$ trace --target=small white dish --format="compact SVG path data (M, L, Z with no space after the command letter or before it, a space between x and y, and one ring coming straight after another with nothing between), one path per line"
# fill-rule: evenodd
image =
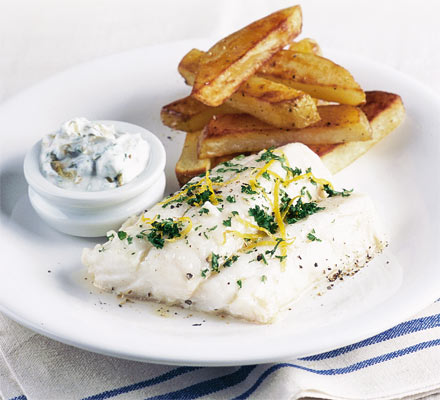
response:
M152 133L144 128L129 123L118 121L98 121L105 124L114 125L116 129L130 134L135 133L140 133L150 146L150 153L146 168L138 176L128 183L113 189L92 192L76 191L58 187L45 178L41 171L39 158L41 149L41 139L27 152L24 162L24 174L29 186L29 199L36 212L47 224L61 232L76 236L89 237L105 236L106 232L112 229L116 229L130 216L150 207L162 199L165 187L165 176L164 171L166 160L165 150L159 139Z

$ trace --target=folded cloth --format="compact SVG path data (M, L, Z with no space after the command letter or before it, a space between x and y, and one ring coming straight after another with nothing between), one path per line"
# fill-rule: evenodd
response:
M440 302L438 301L413 318L369 339L335 350L282 363L219 368L176 367L129 361L92 353L62 344L32 332L0 314L0 395L6 400L51 400L86 399L90 400L115 399L248 399L297 399L305 397L340 399L414 399L440 392Z

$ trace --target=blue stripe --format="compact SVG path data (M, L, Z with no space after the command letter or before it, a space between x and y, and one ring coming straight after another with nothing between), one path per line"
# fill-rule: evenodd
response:
M107 391L85 398L82 400L101 400L106 399L117 396L122 394L141 389L147 387L159 384L172 379L183 374L199 369L201 367L178 367L163 374L154 378L140 382L130 385Z
M430 316L416 319L402 323L378 335L360 342L328 352L312 356L302 358L301 361L316 361L336 357L342 354L373 344L378 343L411 333L428 329L440 326L440 314ZM235 385L246 379L251 370L237 383L237 378L242 372L239 370L231 374L194 385L182 390L151 398L152 399L165 399L180 398L185 395L189 399L195 398L212 393L215 391L206 392L206 388L212 380L219 388L215 392ZM100 400L105 399L158 384L174 378L182 374L190 372L200 368L196 367L179 367L155 378L112 390L88 397L82 400ZM277 369L288 366L297 368L323 375L331 375L330 371L337 371L333 374L347 373L353 371L339 372L345 369L325 370L315 370L298 365L292 364L276 364L268 369L259 379L254 386L258 387L261 382L269 375ZM193 393L192 390L200 389L207 394L203 394ZM25 396L20 396L9 400L27 400ZM225 380L230 379L232 376L232 381L225 387ZM375 359L371 359L353 365L355 366ZM364 368L370 365L365 365L353 370ZM256 368L254 367L241 367L244 368ZM220 381L224 381L222 385Z
M8 400L27 400L27 397L25 395L21 395L10 399Z
M404 322L392 328L377 335L354 344L349 345L338 349L316 355L300 358L301 361L318 361L326 359L333 358L354 350L367 346L389 340L412 333L424 330L435 328L440 326L440 314L438 314L416 319Z
M236 385L244 381L248 376L257 366L243 366L233 373L216 378L204 381L200 383L192 385L180 390L148 398L147 400L174 400L183 399L187 400L196 399L200 397L209 395L214 393Z
M420 351L432 347L440 345L440 339L436 339L430 341L422 342L418 344L399 350L356 363L346 367L333 369L319 370L308 368L300 365L285 363L276 364L269 368L262 374L260 376L252 387L234 399L235 400L241 400L246 399L254 393L255 391L268 376L274 372L282 368L289 367L300 369L320 375L340 375L349 373L397 358L402 356Z

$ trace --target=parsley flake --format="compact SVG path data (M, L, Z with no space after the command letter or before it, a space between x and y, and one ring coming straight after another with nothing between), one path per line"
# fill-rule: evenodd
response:
M123 240L127 238L127 233L123 231L120 231L116 234L118 234L118 238L121 240Z
M253 208L250 208L248 211L249 215L253 217L257 224L259 226L266 229L271 233L273 234L277 231L278 227L278 225L275 221L275 219L273 215L271 215L267 214L264 210L257 205Z
M202 207L204 208L202 208L198 211L200 215L207 214L209 213L209 209Z
M350 190L344 189L340 192L333 189L327 184L326 183L323 187L324 191L327 193L328 197L332 197L339 196L346 197L350 196L353 191L353 189Z
M152 226L149 232L146 230L141 231L140 233L136 235L137 238L147 240L155 247L161 249L165 243L165 239L170 239L180 237L183 224L179 221L175 223L171 218L161 220L154 221L151 225Z
M241 186L241 192L247 194L256 194L257 192L253 190L252 189L250 185L250 184L243 183Z
M271 180L269 173L266 171L264 171L261 176L267 180Z
M268 161L272 160L276 160L281 162L285 162L284 157L278 155L274 153L273 152L274 147L270 148L261 154L260 158L256 160L257 162L262 161L268 162Z
M293 224L304 218L317 212L324 209L324 207L319 207L317 203L312 201L313 202L304 203L300 197L295 204L290 206L288 211L286 215L286 222L289 224Z
M322 240L317 237L316 237L315 233L316 233L314 229L312 229L312 231L307 234L307 239L311 241L316 241L321 242Z
M232 256L225 261L223 265L225 267L230 267L232 264L233 263L237 261L239 257L238 255L234 255Z
M231 219L232 217L227 218L229 219L223 220L223 225L229 227L231 227Z
M218 259L219 261L219 255L212 252L211 255L211 270L215 272L219 272L219 264Z

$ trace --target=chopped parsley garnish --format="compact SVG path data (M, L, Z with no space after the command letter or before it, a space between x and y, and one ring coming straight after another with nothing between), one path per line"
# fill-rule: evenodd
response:
M265 275L262 275L261 278L261 282L264 282L262 283L266 282L267 278Z
M129 236L127 236L127 240L128 244L132 244L133 240L133 237Z
M271 148L262 153L260 157L260 158L256 160L257 162L262 161L269 162L267 161L273 160L277 160L281 162L283 162L285 161L283 157L275 154L273 152L273 148Z
M226 167L236 167L241 165L239 164L234 163L231 161L226 161L220 164Z
M275 221L275 219L273 215L271 215L267 214L264 210L257 205L253 208L250 208L248 212L250 216L254 217L255 220L258 226L267 229L270 233L274 234L277 230L278 229L278 225Z
M201 276L204 278L206 278L206 274L209 270L210 269L205 269L201 271Z
M288 257L286 256L288 255L282 256L277 256L279 255L275 256L275 258L279 259L281 262Z
M233 159L236 160L243 160L241 159L245 158L245 155L243 154L241 154L237 156Z
M185 202L191 206L202 206L205 202L210 200L211 196L216 195L210 189L200 185L200 181L192 183L188 183L181 188L182 192L179 196L169 201L165 200L164 205L163 203L162 208L166 208L170 205L177 203L177 207L181 205ZM221 182L223 177L215 177L210 180L216 182ZM204 190L200 192L203 188Z
M216 225L212 227L207 229L207 233L208 232L214 231L217 227L217 225Z
M353 189L350 190L344 189L340 192L333 189L327 184L324 184L323 187L324 191L327 193L328 197L332 197L339 196L346 197L350 196L353 191Z
M270 254L272 256L274 255L277 249L280 244L280 243L284 241L282 238L277 238L276 240L277 242L273 249L272 250L268 250L264 253L266 254Z
M270 180L271 179L269 173L266 171L264 171L261 176L267 180Z
M290 198L287 193L283 190L281 190L280 205L280 212L283 213L285 212L287 208L291 199Z
M233 255L233 256L229 258L224 262L223 266L226 267L230 267L232 264L233 263L237 261L239 257L238 255Z
M241 280L237 280L237 282L236 282L240 289L242 288L242 281Z
M187 200L187 203L192 206L196 205L201 206L206 202L209 201L210 197L212 194L212 192L208 189L207 189L203 191L204 192L194 194L195 197Z
M240 214L236 211L232 211L231 214L235 216L239 215Z
M118 238L121 240L123 240L127 238L127 233L124 231L119 231L118 234Z
M286 222L289 224L293 224L304 218L317 212L324 209L324 207L319 207L317 203L313 202L304 203L300 197L295 204L290 206L288 211L286 215Z
M223 220L223 225L229 227L231 227L231 219L232 217L227 218L229 219Z
M235 196L230 195L226 197L226 200L230 203L236 203L236 200Z
M171 239L182 236L181 235L182 222L175 222L170 218L159 221L154 221L151 225L152 227L150 231L144 230L135 236L141 239L145 239L149 241L153 246L160 249L164 247L165 239Z
M212 271L217 272L219 272L219 264L218 259L219 261L219 255L212 252L211 255L211 267Z
M200 215L207 214L209 213L209 209L205 208L202 208L198 211Z
M241 192L247 194L256 194L257 192L253 190L252 189L250 185L250 184L243 183L241 186Z
M230 161L223 162L225 163L220 164L220 168L218 168L217 167L216 172L222 173L226 172L231 171L238 173L242 172L250 168L246 166L242 166L241 164L237 164Z
M322 240L317 237L316 238L315 232L316 234L315 229L311 229L313 230L307 234L307 239L311 241L316 241L321 242Z
M302 170L300 168L296 167L294 169L284 164L282 164L282 168L288 172L291 173L292 177L298 176L302 174Z
M212 182L219 183L223 182L223 177L221 176L214 176L216 177L212 177L210 178Z
M115 237L113 233L111 235L107 236L107 240L113 240L114 238Z

